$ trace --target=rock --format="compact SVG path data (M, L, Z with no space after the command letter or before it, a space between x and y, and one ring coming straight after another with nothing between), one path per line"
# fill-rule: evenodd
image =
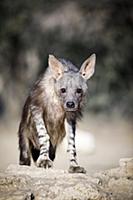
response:
M124 173L128 176L133 176L133 158L122 158L121 160L120 158L119 164L123 173Z
M5 172L0 172L0 200L61 200L126 200L133 200L133 177L132 168L133 166L132 159L120 159L120 167L118 168L95 173L91 175L87 174L69 174L68 171L61 170L47 169L38 168L34 166L28 167L29 166L10 165Z

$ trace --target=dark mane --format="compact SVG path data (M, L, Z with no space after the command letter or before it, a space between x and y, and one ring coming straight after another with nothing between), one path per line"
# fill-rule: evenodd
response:
M78 68L69 61L61 58L59 58L59 60L65 67L65 72L71 71L74 72L78 72L79 71Z

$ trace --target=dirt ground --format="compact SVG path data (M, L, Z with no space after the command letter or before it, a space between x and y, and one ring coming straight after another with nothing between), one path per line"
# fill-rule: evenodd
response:
M82 143L80 148L82 148L78 150L78 159L80 164L86 168L89 173L93 172L97 170L101 170L110 168L118 166L118 162L120 158L127 157L133 157L133 125L120 117L115 115L110 117L100 116L86 115L78 124L78 130L77 135L83 136L82 131L88 132L88 135L90 135L92 140L88 142L88 146L86 147L87 144L83 140L79 139ZM9 164L14 164L18 163L18 144L17 132L19 121L13 120L10 124L5 122L0 122L0 170L6 169ZM54 165L56 169L68 169L68 157L65 150L64 145L60 145L60 146L57 152L57 156ZM93 142L93 144L90 143ZM90 144L90 149L89 147Z

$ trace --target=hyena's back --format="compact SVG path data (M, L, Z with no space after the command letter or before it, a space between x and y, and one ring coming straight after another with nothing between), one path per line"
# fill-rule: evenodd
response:
M46 127L46 130L50 138L49 154L50 160L54 160L55 156L56 146L61 142L65 135L65 128L64 126L65 114L56 96L54 89L54 83L51 79L49 72L47 72L47 74L41 78L37 82L31 92L25 103L23 110L22 117L18 132L19 136L20 158L21 161L21 156L26 157L27 161L27 164L31 165L30 164L30 160L29 158L31 154L35 162L40 154L40 150L39 139L35 124L33 117L33 113L34 109L39 108L38 112L41 110L43 120ZM38 122L38 123L42 123L40 121L40 116L35 110ZM25 154L24 156L20 154ZM23 162L21 163L19 164L23 164ZM23 150L23 152L20 151Z

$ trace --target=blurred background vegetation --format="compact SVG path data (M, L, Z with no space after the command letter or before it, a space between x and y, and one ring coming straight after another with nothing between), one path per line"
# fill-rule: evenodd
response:
M115 111L119 112L124 116L132 119L133 115L133 34L133 2L130 0L75 0L77 1L61 0L4 0L0 2L0 118L15 117L21 114L22 106L32 84L45 69L47 65L48 54L53 54L56 56L70 59L73 63L79 67L84 60L94 51L97 55L96 75L89 81L89 92L90 98L87 102L87 110L97 114L101 112L107 114Z
M91 147L89 143L85 148L85 143L79 143L86 149L86 153L79 151L79 157L83 166L89 171L96 169L105 169L118 165L118 160L123 157L131 157L133 154L133 127L132 123L133 113L133 21L133 0L127 0L55 0L0 0L0 161L0 169L5 169L10 163L18 163L18 143L17 132L23 105L30 89L40 74L44 72L47 66L48 54L53 54L58 57L62 57L70 60L79 67L88 56L95 52L97 56L96 72L92 79L88 81L89 88L88 93L87 104L85 110L86 112L83 119L78 126L87 134L94 138L94 143L90 144L96 146L90 154ZM58 168L66 168L66 154L60 148L56 166ZM77 131L80 136L82 131Z

